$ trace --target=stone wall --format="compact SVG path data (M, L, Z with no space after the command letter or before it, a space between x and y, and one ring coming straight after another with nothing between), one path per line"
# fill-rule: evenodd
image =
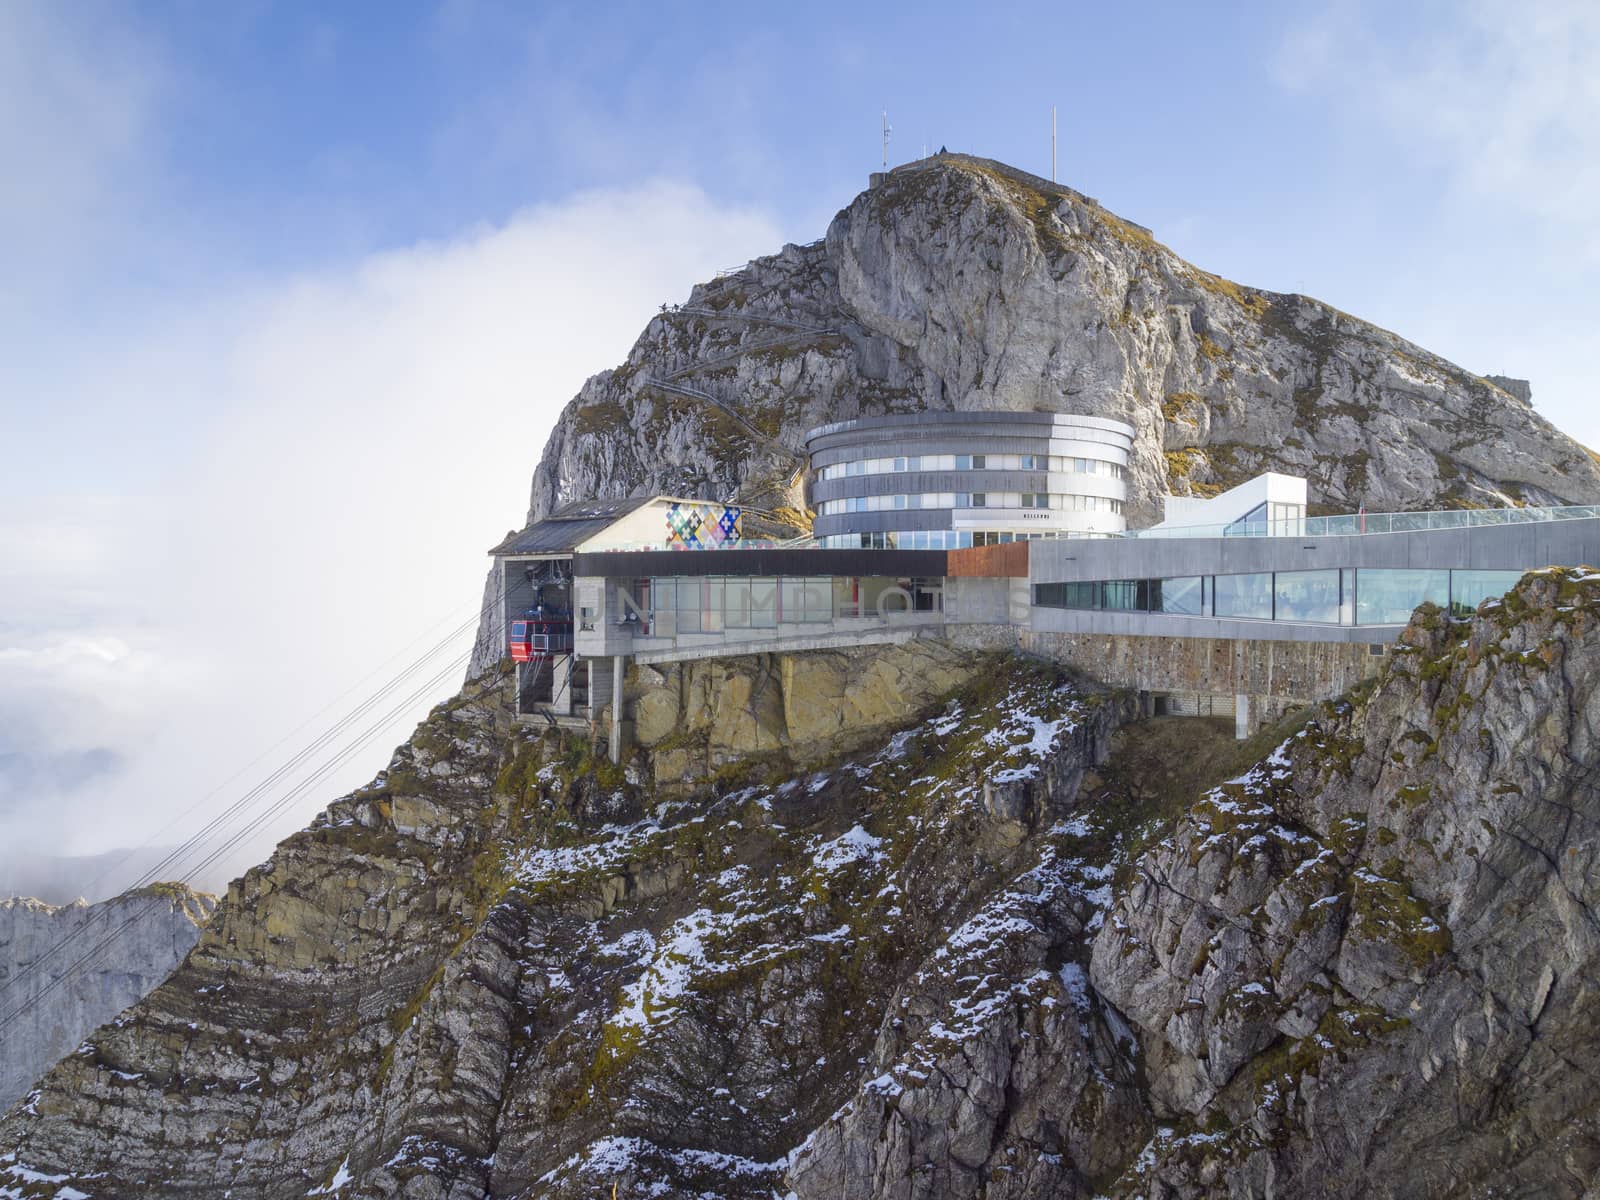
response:
M1069 666L1111 686L1158 693L1233 694L1269 700L1307 702L1339 695L1367 676L1376 673L1385 656L1372 653L1367 643L1260 641L1223 638L1179 638L1136 635L1087 634L1026 631L1021 634L1023 648Z

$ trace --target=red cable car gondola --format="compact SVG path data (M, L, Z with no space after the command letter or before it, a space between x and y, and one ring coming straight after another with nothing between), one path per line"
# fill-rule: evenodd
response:
M534 662L554 653L566 653L572 650L572 623L570 615L562 613L551 613L539 610L530 610L524 617L511 622L509 646L512 659L519 663Z

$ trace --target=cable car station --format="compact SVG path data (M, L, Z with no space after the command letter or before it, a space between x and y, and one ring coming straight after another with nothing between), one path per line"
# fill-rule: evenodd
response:
M1526 569L1600 562L1600 507L1525 508L1307 517L1304 479L1266 474L1211 499L1169 498L1165 522L1129 531L1113 503L1131 430L1109 421L1068 423L1015 414L961 414L958 422L924 421L923 456L884 452L917 447L893 421L844 422L812 432L814 488L830 493L827 527L813 537L780 540L746 536L744 514L734 505L659 495L571 503L494 547L506 654L514 665L519 718L577 728L604 723L618 762L628 731L623 687L628 659L655 665L723 655L826 650L931 637L978 648L1003 644L1063 661L1111 685L1137 690L1151 711L1229 713L1241 737L1282 710L1340 693L1372 672L1421 602L1462 614L1508 590ZM943 461L953 437L969 447L989 417L996 424L984 453ZM1085 487L1092 503L1061 502ZM893 491L909 485L944 491Z

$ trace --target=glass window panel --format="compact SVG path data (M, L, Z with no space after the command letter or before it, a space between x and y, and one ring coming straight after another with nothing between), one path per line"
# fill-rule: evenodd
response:
M1203 615L1202 577L1178 577L1153 581L1151 611L1166 613L1188 615Z
M726 628L748 628L750 624L750 584L748 579L729 577L724 584L724 606Z
M1257 506L1242 517L1224 528L1224 536L1256 536L1266 532L1267 505L1264 503Z
M1331 623L1339 623L1340 579L1337 569L1279 572L1275 576L1275 616L1277 620Z
M702 618L704 579L680 578L676 580L677 630L680 634L701 632L703 628Z
M1453 570L1451 574L1451 612L1458 616L1471 615L1484 600L1504 596L1519 580L1523 573L1519 571L1479 571Z
M1254 573L1215 576L1215 615L1219 617L1238 617L1260 619L1272 618L1273 578L1271 573Z
M1414 609L1425 601L1445 606L1449 599L1449 571L1443 570L1362 568L1356 571L1356 624L1361 625L1384 624L1403 624L1409 621Z
M652 579L650 592L653 609L658 612L669 612L676 608L675 591L676 580L672 578L657 577Z
M704 591L704 607L702 617L702 629L706 632L722 632L724 628L724 612L725 582L722 577L712 577L706 580Z
M804 580L801 588L802 620L809 622L824 622L831 621L833 614L831 577L812 577Z
M1095 609L1100 607L1100 584L1088 582L1073 582L1065 585L1065 607L1080 609Z
M780 608L780 620L785 623L799 620L801 611L800 594L801 581L793 577L784 577L779 580Z
M1115 580L1105 582L1102 586L1102 607L1107 610L1122 611L1135 611L1138 607L1138 580Z
M777 580L772 577L755 577L750 579L750 626L754 628L773 628L777 626L778 607Z

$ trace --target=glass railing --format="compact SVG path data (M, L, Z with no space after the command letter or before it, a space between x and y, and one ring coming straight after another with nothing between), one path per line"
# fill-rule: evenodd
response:
M647 551L693 551L796 549L813 549L824 548L822 542L812 537L798 537L790 539L729 539L718 542L697 542L692 544L677 540L619 542L583 548L582 553L636 552Z
M1428 531L1600 518L1600 506L1564 506L1486 509L1468 509L1386 513L1362 513L1297 519L1129 530L1120 536L1139 538L1250 537L1329 537Z

